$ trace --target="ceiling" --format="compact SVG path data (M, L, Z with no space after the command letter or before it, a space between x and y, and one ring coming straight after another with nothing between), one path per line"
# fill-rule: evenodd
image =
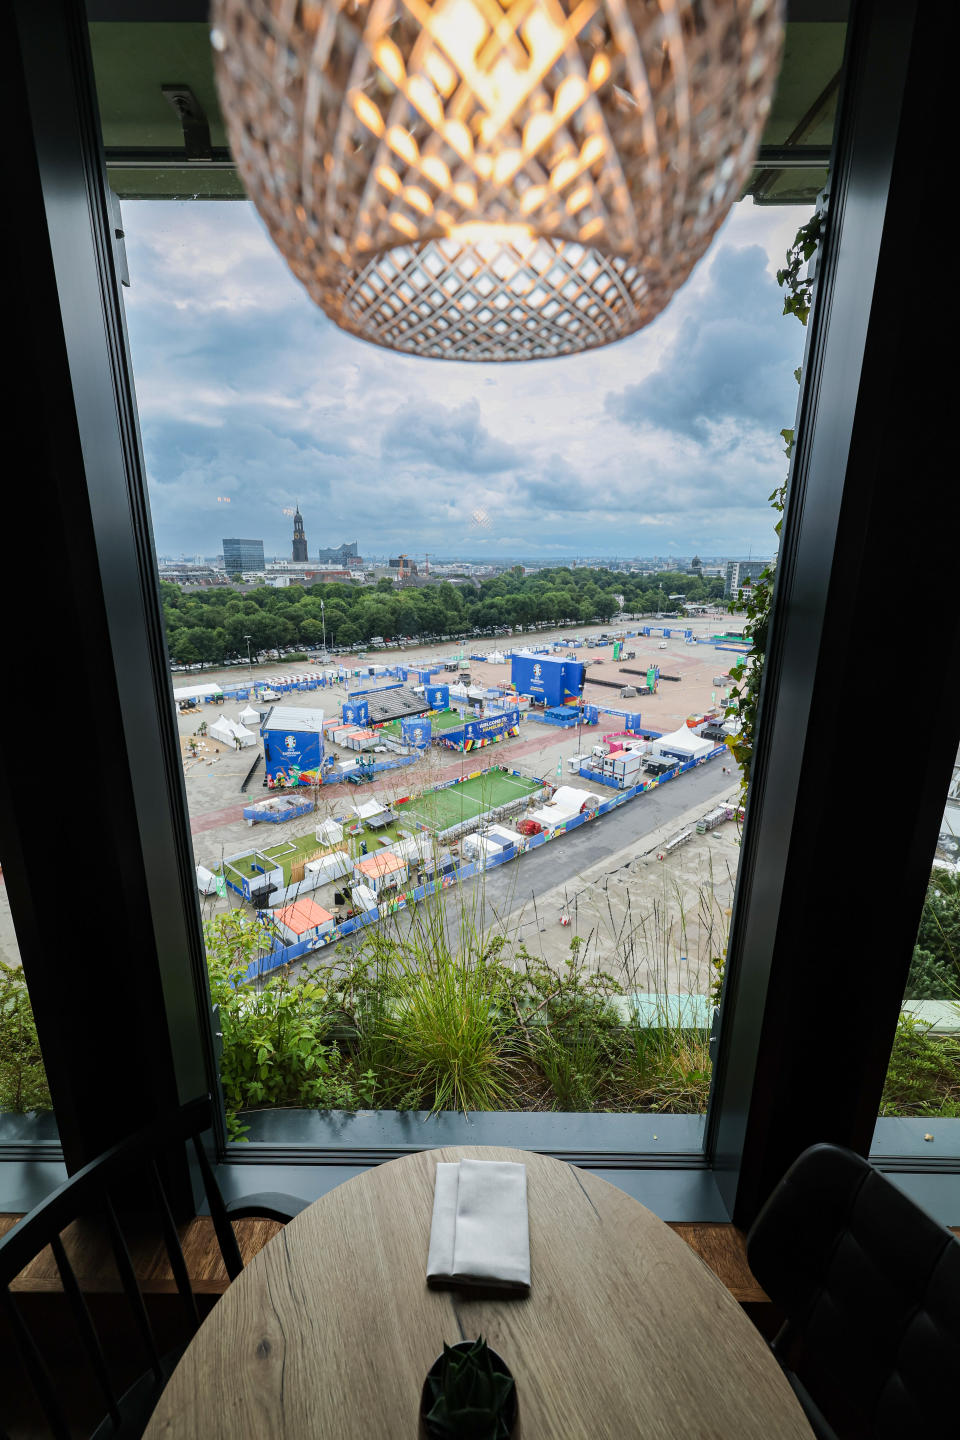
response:
M89 0L90 37L111 186L123 198L242 198L245 193L232 165L214 83L206 8L201 0ZM746 191L759 204L811 204L826 180L826 164L833 135L848 8L844 0L794 0L788 6L785 50L779 83L757 165ZM197 124L187 132L174 105L163 91L171 86L188 86L198 104Z

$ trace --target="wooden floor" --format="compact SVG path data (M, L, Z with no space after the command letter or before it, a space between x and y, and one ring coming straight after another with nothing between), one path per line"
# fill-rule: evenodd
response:
M670 1226L714 1272L738 1301L744 1304L764 1303L768 1299L753 1277L746 1260L744 1236L731 1225L687 1223ZM111 1294L119 1290L119 1279L108 1244L99 1231L76 1221L64 1234L64 1244L84 1291ZM180 1229L181 1241L194 1289L198 1294L220 1295L229 1284L209 1218L199 1217ZM175 1286L163 1246L153 1242L132 1245L135 1267L145 1294L174 1294ZM14 1290L37 1294L61 1291L62 1287L52 1253L48 1248L18 1276ZM233 1225L245 1264L283 1227L275 1221L244 1218ZM20 1216L0 1214L0 1237L9 1230Z
M770 1304L767 1296L753 1276L747 1263L745 1237L734 1225L714 1223L675 1223L670 1226L718 1277L737 1301L746 1306ZM83 1289L92 1293L110 1294L119 1291L120 1284L110 1248L101 1232L76 1221L63 1235L65 1248ZM180 1229L181 1242L195 1293L217 1297L229 1286L210 1219L199 1216ZM174 1294L176 1289L164 1248L153 1236L149 1242L131 1244L136 1271L145 1294ZM63 1290L53 1256L48 1248L19 1275L12 1288L21 1292L42 1294ZM245 1265L283 1228L279 1222L263 1219L244 1219L233 1223ZM13 1214L0 1214L0 1237L21 1217ZM960 1236L960 1226L952 1232Z

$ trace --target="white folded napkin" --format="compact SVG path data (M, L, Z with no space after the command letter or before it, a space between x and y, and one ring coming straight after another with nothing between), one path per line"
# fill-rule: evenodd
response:
M525 1165L511 1162L463 1160L458 1163L437 1163L427 1275L428 1284L484 1287L521 1295L530 1292L529 1238Z

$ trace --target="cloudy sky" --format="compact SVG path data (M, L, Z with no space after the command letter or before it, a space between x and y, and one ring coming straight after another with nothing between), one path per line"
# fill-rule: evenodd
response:
M158 554L216 554L224 535L264 539L267 554L290 553L292 506L301 504L310 551L358 539L362 554L561 559L599 555L770 555L775 546L767 497L785 475L780 427L793 425L804 332L783 310L774 274L804 213L792 207L737 206L683 290L652 326L623 342L579 357L497 366L418 360L384 351L341 333L307 298L245 202L125 202L126 243L132 286L125 294Z

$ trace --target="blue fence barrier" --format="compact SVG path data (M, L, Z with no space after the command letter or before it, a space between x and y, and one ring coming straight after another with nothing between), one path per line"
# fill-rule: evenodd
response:
M301 816L313 810L315 802L311 799L301 803L294 803L287 806L281 811L276 812L267 810L261 810L255 805L244 807L243 812L243 819L256 822L281 823Z
M402 688L402 680L397 682L383 685L377 685L371 686L366 689L351 691L349 695L349 700L354 700L367 695L377 694L399 688Z
M409 755L396 755L392 760L382 760L369 765L359 764L349 772L333 772L325 770L323 774L323 786L346 782L349 773L355 776L359 774L370 775L393 770L412 764L419 757L415 754Z

